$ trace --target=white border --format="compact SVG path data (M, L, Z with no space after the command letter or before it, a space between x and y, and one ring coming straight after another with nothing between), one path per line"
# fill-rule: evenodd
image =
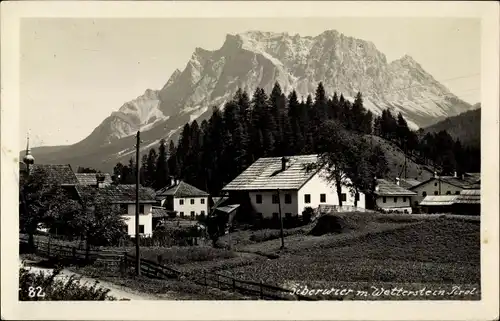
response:
M249 320L260 319L277 320L302 319L329 320L334 319L349 320L492 320L498 317L498 247L499 191L498 187L499 169L498 149L499 143L498 123L499 55L499 5L495 2L337 2L207 2L85 2L51 2L47 1L33 2L1 2L1 103L1 136L2 140L1 173L1 303L2 319L25 319L82 320L96 319L139 320L203 320ZM143 18L194 17L285 17L459 17L480 18L482 23L482 97L482 198L481 251L482 300L478 302L448 301L336 302L174 301L116 302L63 302L17 302L18 281L17 202L19 111L19 39L20 17L64 17L123 18L138 17Z

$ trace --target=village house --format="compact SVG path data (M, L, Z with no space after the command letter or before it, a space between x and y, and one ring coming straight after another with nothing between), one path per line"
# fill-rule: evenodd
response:
M159 204L168 211L173 211L177 213L179 217L183 218L186 217L193 219L200 216L204 216L208 215L209 205L209 194L185 182L172 179L171 184L161 189L156 192L156 200L161 203Z
M299 155L301 156L260 158L232 181L224 187L222 191L237 200L249 199L251 207L258 217L267 218L278 218L280 209L284 218L300 215L308 207L315 208L322 204L338 205L339 201L334 183L328 182L323 169L308 171L304 167L309 164L314 163L318 160L318 155ZM365 208L365 194L352 195L346 186L342 186L341 196L343 205L354 205L356 196L358 207Z
M121 215L124 219L127 229L126 231L129 236L135 237L135 221L136 199L136 186L133 184L112 184L108 185L103 185L97 189L98 193L98 196L102 196L113 204L119 206ZM139 234L144 237L151 237L153 232L153 206L156 201L154 192L151 188L141 187L139 189ZM95 187L87 185L78 185L77 189L81 195L90 193Z
M91 186L95 187L102 186L107 186L113 183L111 175L108 173L75 173L75 175L80 185Z
M376 179L375 192L374 190L375 202L376 206L380 209L385 212L391 212L412 213L411 198L417 194L409 190L400 186L400 182L397 177L395 184L385 179Z
M413 206L419 206L420 204L426 196L453 195L459 195L461 191L467 188L471 185L471 181L464 180L462 177L458 177L456 173L452 176L439 176L436 174L429 179L421 183L410 188L410 190L418 194L412 198Z
M459 195L433 195L427 196L419 203L423 211L430 214L435 213L446 213L468 215L480 215L480 190L479 185L475 184L466 189L462 190Z

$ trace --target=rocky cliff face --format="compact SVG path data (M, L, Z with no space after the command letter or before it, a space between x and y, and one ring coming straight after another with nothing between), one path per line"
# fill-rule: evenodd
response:
M346 98L352 98L360 90L363 94L365 106L377 115L385 108L391 108L396 112L402 112L412 127L425 127L442 119L471 109L470 105L459 99L424 70L414 59L407 55L395 61L388 62L385 56L370 42L346 36L332 29L315 37L304 37L282 33L252 31L235 35L228 35L220 49L212 51L196 48L183 71L176 70L161 90L148 90L141 96L127 103L107 118L83 141L72 146L94 149L105 146L107 151L90 151L96 159L101 158L116 164L117 159L130 156L130 145L122 149L123 140L141 130L146 141L145 148L154 145L161 138L168 138L189 120L208 118L211 106L222 106L240 87L252 94L257 87L263 87L268 93L277 81L286 92L295 88L300 98L313 94L319 82L323 83L328 94L343 93Z

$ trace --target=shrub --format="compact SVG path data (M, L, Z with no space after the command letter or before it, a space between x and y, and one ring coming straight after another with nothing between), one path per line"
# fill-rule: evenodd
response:
M81 283L79 279L73 275L66 281L55 278L60 272L60 268L54 269L49 275L41 271L37 273L33 273L27 268L21 267L19 272L19 301L62 300L117 300L108 294L110 290L99 287L97 281L92 285L86 285Z
M302 218L304 223L307 224L310 222L314 213L314 209L310 207L306 207L302 213Z

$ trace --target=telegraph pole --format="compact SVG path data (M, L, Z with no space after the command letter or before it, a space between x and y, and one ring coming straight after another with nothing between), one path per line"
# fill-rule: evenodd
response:
M280 193L279 189L277 189L278 203L279 211L280 229L281 245L281 249L285 249L284 240L283 223L281 207L281 202Z
M136 258L136 276L140 276L141 272L140 271L140 242L139 237L140 239L139 230L139 197L140 177L139 164L140 142L141 142L140 137L140 131L138 131L136 136L137 140L135 148L136 146L136 191L135 214L135 224Z

